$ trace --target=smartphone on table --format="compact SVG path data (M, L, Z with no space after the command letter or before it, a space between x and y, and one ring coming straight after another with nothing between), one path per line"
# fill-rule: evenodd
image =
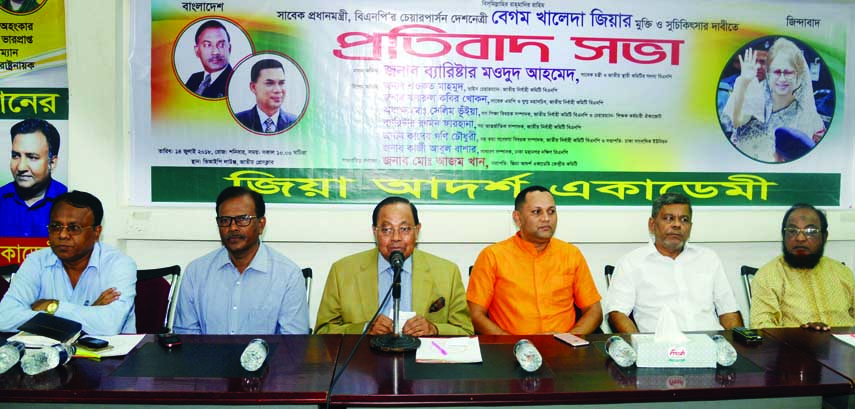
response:
M78 339L77 344L86 348L90 350L95 351L101 350L106 348L109 346L109 342L105 340L89 336L85 336Z
M180 339L176 334L172 333L167 333L163 334L157 334L158 343L162 346L169 349L183 345Z

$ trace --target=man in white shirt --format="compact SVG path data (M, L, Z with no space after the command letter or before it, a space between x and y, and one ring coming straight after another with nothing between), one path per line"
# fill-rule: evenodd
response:
M715 253L707 248L688 244L692 225L692 210L689 198L681 194L668 192L654 200L651 216L648 221L648 229L654 241L622 257L617 263L606 300L607 319L613 331L621 333L654 332L662 310L667 307L672 311L681 330L690 331L718 330L743 326L743 321L729 283L725 275L721 261Z

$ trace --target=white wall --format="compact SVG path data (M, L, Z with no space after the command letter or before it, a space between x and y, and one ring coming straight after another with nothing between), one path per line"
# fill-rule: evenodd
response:
M122 247L144 268L175 264L182 265L218 246L213 206L186 208L161 206L149 208L127 206L129 149L130 143L128 52L131 0L66 0L70 91L69 186L94 193L103 201L106 215L102 241ZM315 272L311 314L313 323L328 268L333 261L345 255L371 247L370 206L305 207L275 207L268 210L268 221L264 239L302 266L312 266ZM692 241L715 249L724 261L733 288L745 311L746 303L738 271L741 264L760 265L779 253L779 227L783 209L696 209ZM613 209L564 207L560 209L558 237L577 244L585 254L601 292L605 290L602 268L647 240L646 223L649 210L645 208ZM485 245L513 234L509 203L508 208L420 207L422 225L420 248L457 262L465 279L468 267ZM855 210L830 210L830 241L826 254L855 266ZM845 129L852 133L852 108L850 103L843 116ZM854 63L847 67L847 91L852 88Z

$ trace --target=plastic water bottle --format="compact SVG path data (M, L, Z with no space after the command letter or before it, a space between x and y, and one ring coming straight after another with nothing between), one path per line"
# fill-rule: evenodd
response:
M267 342L262 339L252 339L243 352L240 359L242 367L246 370L252 372L256 371L261 368L265 361L269 350Z
M533 372L539 369L542 364L542 358L539 352L533 344L528 339L521 339L514 345L514 354L521 367L528 372Z
M615 363L622 367L628 367L634 364L637 359L637 355L634 349L620 336L612 336L606 341L605 348L606 353L615 361Z
M60 344L55 345L28 352L21 359L21 366L24 372L29 375L35 375L49 370L65 364L69 361L76 351L76 347L72 345Z
M710 336L716 344L717 356L717 364L725 367L733 365L737 359L737 353L731 344L721 335Z
M11 341L0 347L0 374L4 373L14 366L21 358L24 354L25 350L25 344L15 341Z

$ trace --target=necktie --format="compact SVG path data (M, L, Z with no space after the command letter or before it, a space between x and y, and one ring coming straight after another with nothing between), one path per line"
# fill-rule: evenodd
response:
M267 119L264 124L265 124L265 132L268 133L273 133L275 130L275 126L273 121L272 118L267 118Z
M211 82L211 77L209 73L206 73L204 79L197 89L195 94L202 95L206 89L210 86Z

